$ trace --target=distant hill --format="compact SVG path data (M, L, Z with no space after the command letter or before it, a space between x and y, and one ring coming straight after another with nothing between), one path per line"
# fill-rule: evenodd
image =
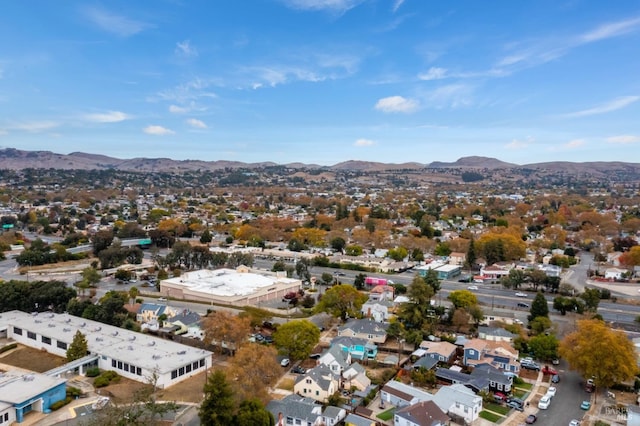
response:
M247 163L235 161L174 160L169 158L142 158L120 159L103 155L79 152L68 154L60 154L49 151L26 151L13 148L0 149L0 169L18 170L27 168L100 170L113 169L125 171L182 173L189 171L211 171L229 169L255 169L279 166L295 169L323 169L329 172L344 171L379 172L383 171L416 170L441 169L486 170L533 170L552 173L581 174L595 176L606 176L612 173L636 175L640 177L640 163L612 162L549 162L520 165L504 162L494 158L478 156L463 157L454 162L441 162L435 161L429 164L411 162L396 164L390 163L350 160L330 166L320 166L316 164L292 163L282 165L274 162Z

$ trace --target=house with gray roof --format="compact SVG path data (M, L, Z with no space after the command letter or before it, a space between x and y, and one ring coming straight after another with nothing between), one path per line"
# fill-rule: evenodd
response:
M330 370L336 374L340 374L344 371L350 366L351 362L351 355L348 351L344 351L339 345L332 345L322 354L318 360L318 365L326 365Z
M480 326L478 329L478 337L481 339L493 341L501 341L512 342L517 336L503 328L499 327Z
M271 413L278 424L280 418L283 425L293 425L320 426L322 419L322 405L318 404L315 400L294 394L285 396L282 400L272 400L266 405L266 409Z
M334 338L331 342L331 346L339 347L343 351L349 353L352 359L362 360L369 359L375 359L377 355L377 345L369 342L365 339L354 337L343 336Z
M365 368L361 365L359 363L355 362L345 369L342 375L344 382L344 387L348 389L354 387L361 391L363 391L368 388L371 384L371 380L367 377Z
M482 397L478 396L471 390L465 386L460 384L452 384L454 385L441 387L435 395L433 400L441 410L445 412L451 417L455 416L463 418L466 424L470 424L476 420L482 410Z
M381 400L385 403L393 405L397 407L405 407L419 402L433 400L434 396L430 393L413 386L398 381L392 380L385 384L381 390Z
M367 340L369 342L379 344L386 342L387 334L386 330L388 325L389 324L376 322L369 319L352 319L338 328L338 336L343 337L354 337Z
M450 424L450 419L448 415L440 409L436 403L432 401L423 401L400 409L395 411L394 416L394 426L446 426Z
M309 370L304 374L297 377L294 386L294 393L310 398L320 402L324 402L339 389L340 380L340 376L331 371L328 366L321 364Z

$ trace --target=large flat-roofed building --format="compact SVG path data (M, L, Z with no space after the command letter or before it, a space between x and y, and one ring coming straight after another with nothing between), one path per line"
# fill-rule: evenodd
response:
M262 302L282 299L287 293L300 291L302 284L300 280L286 277L285 272L277 273L266 271L254 271L245 266L240 266L234 270L224 268L212 270L201 270L185 273L177 277L160 281L160 292L168 297L238 306L252 305L257 306Z
M123 377L142 382L148 382L151 377L157 374L157 386L161 388L170 386L208 369L212 364L212 352L192 347L145 334L116 327L66 314L45 313L31 314L19 311L11 311L0 314L0 337L6 337L24 345L49 352L65 358L67 350L78 330L86 337L90 354L95 356L95 360L91 361L101 369L115 371Z

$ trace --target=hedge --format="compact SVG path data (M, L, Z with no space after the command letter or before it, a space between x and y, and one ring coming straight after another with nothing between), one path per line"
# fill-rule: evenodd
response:
M12 343L10 344L5 346L1 348L0 349L0 354L16 348L17 348L18 344L16 343Z

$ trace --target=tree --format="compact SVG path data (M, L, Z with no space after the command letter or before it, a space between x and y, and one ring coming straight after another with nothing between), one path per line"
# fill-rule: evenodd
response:
M467 252L466 258L465 261L466 266L470 269L474 267L477 259L476 255L475 246L475 242L473 238L471 238Z
M452 324L458 332L464 327L469 325L469 319L470 317L466 310L461 308L457 308L453 313L452 318Z
M212 241L212 237L211 232L207 229L205 229L202 234L200 238L200 242L203 244L207 244L211 242Z
M137 287L136 286L132 286L129 290L129 297L132 302L132 304L135 303L137 297L139 293L139 291Z
M204 387L204 392L205 396L200 406L199 415L202 426L228 426L233 424L235 406L233 392L227 380L224 372L220 370L215 370L210 374Z
M472 305L477 305L478 300L475 294L468 290L455 290L450 293L447 300L450 300L456 309L459 308L469 309Z
M273 347L265 345L255 345L253 344L240 347L230 362L228 373L232 389L234 392L234 398L237 403L250 398L256 398L265 403L269 401L269 387L273 386L281 375L280 370L282 369L276 359L276 351Z
M435 270L431 269L429 269L424 277L424 282L431 287L433 291L433 295L434 295L439 291L441 287L441 283L439 277L438 279L438 274Z
M502 285L506 288L518 289L525 280L525 274L522 270L513 268L509 272L508 276L503 277L501 280Z
M322 296L315 308L316 312L327 312L334 316L339 317L345 320L348 316L353 317L357 316L363 303L367 300L367 296L350 285L344 284L334 286L326 291Z
M246 317L240 317L226 311L216 311L204 318L203 325L206 342L211 343L218 347L221 353L227 348L232 354L247 342L247 337L250 332L250 319Z
M549 317L549 311L547 301L542 292L538 292L535 297L531 305L530 311L530 315L528 317L529 323L533 320L538 317Z
M342 252L344 249L346 245L346 241L341 237L335 237L330 241L330 245L333 250L337 252Z
M598 288L585 288L584 292L578 296L585 301L586 309L593 312L597 311L600 299L601 294Z
M281 353L287 354L290 359L297 360L302 360L307 358L311 353L314 347L318 344L320 336L320 330L316 325L307 320L296 320L285 323L279 326L273 334L274 343Z
M74 336L72 341L67 350L66 355L67 361L70 362L82 358L88 354L88 343L84 334L83 334L78 330Z
M82 279L90 285L88 286L92 286L100 282L101 278L100 274L96 269L91 267L87 267L82 270Z
M554 334L544 335L546 334L540 334L531 338L528 343L529 351L534 353L535 358L543 360L550 360L554 359L557 355L558 347L559 343L558 340Z
M366 279L366 275L362 273L360 273L355 276L354 281L354 286L357 290L361 290L364 288Z
M529 327L534 335L538 335L544 333L552 327L552 322L548 317L538 316L529 322Z
M611 329L603 321L591 319L578 321L576 330L565 337L560 344L559 353L569 364L572 369L578 371L585 378L593 377L596 387L608 388L615 384L632 379L638 370L635 349L630 339L621 331Z
M408 330L413 329L421 330L426 321L429 319L432 308L431 303L431 299L435 293L433 287L425 282L425 281L420 275L416 275L408 289L407 294L409 301L401 304L398 316Z
M245 425L262 426L275 426L275 420L272 415L263 405L258 399L250 399L242 402L239 407L235 421L235 425L241 426Z

